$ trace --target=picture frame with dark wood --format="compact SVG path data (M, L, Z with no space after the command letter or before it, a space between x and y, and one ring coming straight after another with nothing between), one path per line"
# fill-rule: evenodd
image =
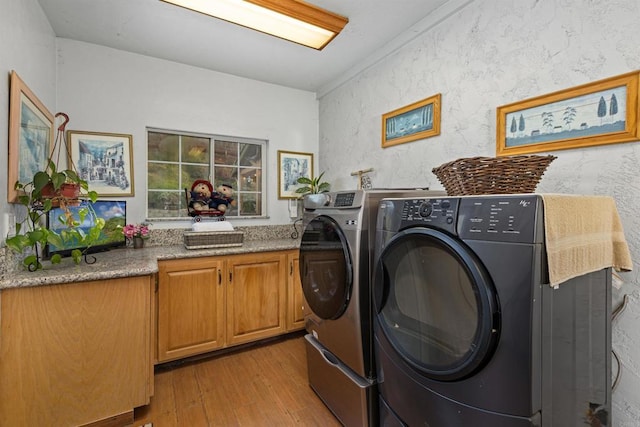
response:
M497 143L496 152L498 156L527 154L634 141L640 140L640 130L638 126L638 92L640 71L629 73L605 79L498 107L497 112Z
M37 97L15 71L11 71L10 79L9 126L8 147L8 184L7 201L15 204L21 192L14 187L17 182L26 183L31 182L36 172L46 170L47 161L50 156L54 138L54 116Z
M132 135L128 134L92 132L88 131L68 130L67 135L70 155L69 164L75 165L79 175L82 179L86 180L92 190L98 193L100 197L134 196L134 181Z
M437 94L430 97L384 114L382 116L382 147L384 148L421 139L432 137L440 134L441 100L441 94Z
M278 199L297 199L301 196L295 191L303 185L297 183L299 177L306 177L313 180L313 153L295 152L278 150Z

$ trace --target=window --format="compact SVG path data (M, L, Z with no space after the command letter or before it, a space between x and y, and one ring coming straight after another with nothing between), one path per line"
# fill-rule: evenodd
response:
M248 217L265 216L263 199L264 193L263 165L266 148L266 141L234 137L182 133L151 129L148 132L148 180L148 195L147 218L174 218L187 216L187 202L185 188L190 192L192 183L198 179L207 179L216 187L222 184L232 185L236 204L226 211L225 217Z

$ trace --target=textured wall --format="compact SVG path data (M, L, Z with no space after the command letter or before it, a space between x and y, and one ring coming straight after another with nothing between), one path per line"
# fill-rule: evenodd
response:
M55 114L55 79L56 75L55 58L55 39L53 31L36 0L25 0L17 2L10 0L0 0L0 73L2 80L0 87L0 153L0 189L0 235L6 236L9 230L10 215L14 217L16 213L14 206L7 203L7 185L8 145L9 93L9 74L14 69L29 88L51 112Z
M475 0L458 13L419 36L404 47L320 99L320 168L336 190L355 188L357 184L349 172L372 167L373 187L397 187L430 185L434 189L441 187L430 169L455 158L482 155L495 156L496 107L521 100L640 69L640 2L635 0ZM614 304L619 304L623 294L630 294L629 303L614 323L613 345L622 361L622 377L613 395L614 421L617 427L640 426L640 275L640 142L619 144L553 152L559 157L551 165L538 188L540 192L612 195L616 200L636 268L634 272L621 274L625 284L614 292ZM381 114L442 92L442 131L440 136L383 149L380 145Z

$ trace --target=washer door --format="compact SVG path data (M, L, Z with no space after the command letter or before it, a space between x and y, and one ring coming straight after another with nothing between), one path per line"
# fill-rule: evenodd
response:
M494 286L488 274L477 258L464 243L442 232L427 228L412 228L400 232L390 240L378 259L374 279L374 301L377 320L381 330L401 358L420 374L436 380L453 381L467 377L478 371L489 360L495 349L499 337L500 321L499 306Z
M321 215L313 219L306 227L302 236L300 251L300 272L303 291L309 308L319 317L323 319L337 319L343 314L347 307L351 296L353 276L351 257L346 238L343 232L335 220L330 217Z

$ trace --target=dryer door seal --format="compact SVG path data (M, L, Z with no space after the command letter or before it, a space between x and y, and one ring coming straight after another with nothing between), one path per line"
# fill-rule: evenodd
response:
M429 228L417 227L400 232L390 240L377 261L374 277L374 301L378 326L388 339L394 350L415 371L430 378L445 381L453 381L465 378L478 371L491 357L497 344L500 330L500 311L496 292L490 277L478 259L464 243L443 232Z

